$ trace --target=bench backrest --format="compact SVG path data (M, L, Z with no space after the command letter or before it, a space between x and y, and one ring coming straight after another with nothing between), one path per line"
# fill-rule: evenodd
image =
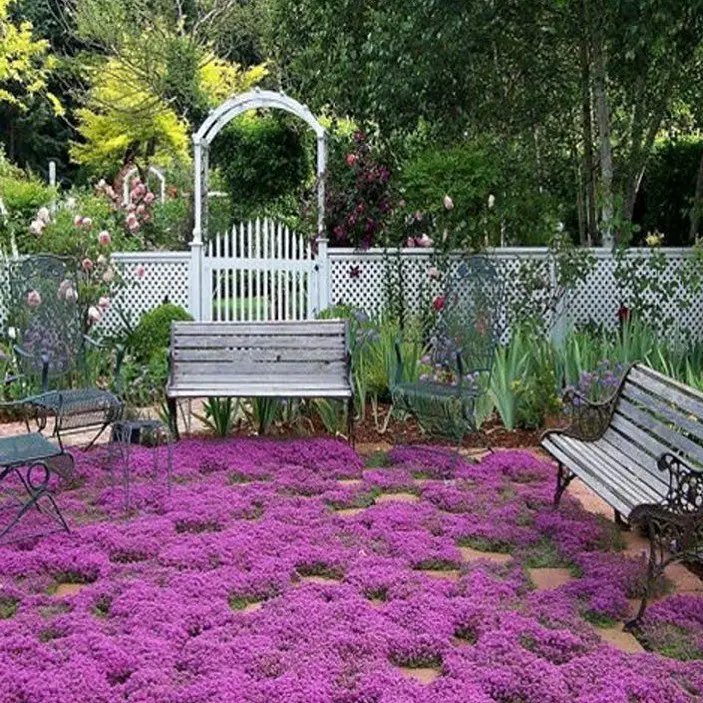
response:
M234 385L238 382L265 381L273 386L282 379L305 378L312 380L319 386L340 384L340 379L349 380L348 351L348 323L343 320L315 320L311 321L226 323L222 322L173 322L171 330L171 383L196 382L201 384L230 382Z
M640 478L662 495L666 495L670 478L657 469L657 462L662 453L670 453L680 457L694 469L703 469L703 394L647 367L639 364L632 366L623 382L618 400L605 438L617 446L643 469Z

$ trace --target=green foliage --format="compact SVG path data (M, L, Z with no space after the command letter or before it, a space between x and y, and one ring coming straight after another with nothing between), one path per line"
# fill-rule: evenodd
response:
M507 347L499 347L496 353L491 379L490 392L501 419L506 428L511 430L516 428L518 421L518 409L519 399L518 392L521 386L529 361L529 344L525 333L521 330L517 330L512 336L510 343Z
M287 196L300 193L310 172L310 166L304 142L299 131L289 121L273 115L256 116L247 114L232 121L218 136L217 147L212 153L213 163L219 167L232 200L233 213L236 220L248 219L263 206L273 201L280 201ZM298 214L299 204L291 214ZM294 203L288 203L289 207L295 207Z
M24 251L22 245L25 238L29 238L28 227L30 222L41 207L48 207L56 195L52 189L35 177L25 175L20 171L13 168L3 158L3 168L0 172L0 196L8 212L8 218L0 218L0 248L9 253L13 234L20 251Z
M148 363L155 354L164 352L169 347L171 324L175 321L189 321L193 319L191 315L180 306L171 303L167 303L143 314L131 336L130 343L130 350L138 361L142 363Z
M243 408L249 423L255 427L259 436L267 434L271 426L280 416L283 409L283 405L280 399L271 397L257 397L250 399L248 403L243 404Z
M644 233L657 231L664 234L666 246L689 246L693 244L689 237L690 227L690 214L700 161L703 154L703 141L699 138L680 138L673 140L661 140L655 145L643 183L641 196L646 204L641 221L641 229Z
M230 398L219 398L211 397L204 403L204 414L196 414L195 416L204 423L206 427L214 432L218 437L226 437L231 433L236 416L238 405L236 399Z

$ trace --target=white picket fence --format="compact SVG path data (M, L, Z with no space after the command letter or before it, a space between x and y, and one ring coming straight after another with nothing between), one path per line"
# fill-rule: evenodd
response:
M235 225L229 233L219 234L209 241L203 253L201 265L202 269L201 306L202 318L207 321L243 321L302 320L315 316L318 299L318 268L311 241L302 235L293 232L285 225L266 219Z

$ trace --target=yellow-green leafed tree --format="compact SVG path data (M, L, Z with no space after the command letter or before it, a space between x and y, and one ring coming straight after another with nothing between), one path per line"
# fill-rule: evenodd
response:
M46 90L49 76L56 66L56 58L49 54L49 42L45 40L38 40L33 37L33 28L30 22L22 22L14 25L9 16L9 8L14 0L0 0L0 103L8 104L24 112L28 109L27 103L38 94L43 94L50 102L55 113L62 114L63 110L59 101L53 94Z
M121 5L101 0L74 0L76 19L82 38L100 46L104 59L83 69L89 87L85 102L75 113L80 140L72 144L71 155L74 161L106 172L117 164L132 162L139 164L154 163L165 165L188 163L190 151L190 134L200 123L210 109L231 95L255 86L267 73L265 65L244 69L219 56L207 37L199 35L185 17L171 17L138 13L132 18Z

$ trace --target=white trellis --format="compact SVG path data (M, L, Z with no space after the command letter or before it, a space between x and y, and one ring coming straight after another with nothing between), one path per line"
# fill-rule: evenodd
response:
M279 109L294 115L304 121L315 132L317 143L317 191L318 204L317 237L317 256L312 271L317 280L307 282L304 295L310 296L314 293L316 300L309 299L307 311L318 311L327 305L328 297L327 240L324 235L325 177L327 158L326 130L305 105L282 93L257 89L229 99L212 112L193 136L194 148L194 226L191 244L191 311L196 319L203 319L211 308L206 299L210 293L211 277L217 266L217 261L208 250L208 257L203 250L204 238L208 238L209 150L214 139L229 122L245 112L256 109Z
M166 180L162 171L155 166L149 164L147 171L149 175L153 175L157 180L159 184L159 201L163 204L166 198ZM134 166L125 173L123 183L123 205L127 205L129 202L129 194L134 177L139 173L138 167Z

